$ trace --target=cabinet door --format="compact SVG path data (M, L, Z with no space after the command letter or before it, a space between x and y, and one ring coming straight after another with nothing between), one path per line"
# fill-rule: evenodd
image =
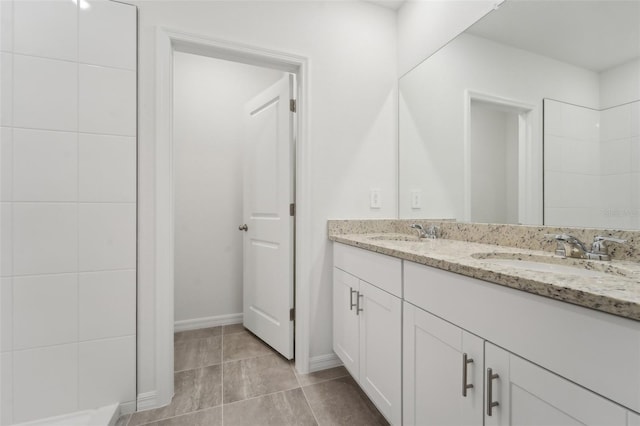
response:
M343 363L352 376L357 380L359 372L359 322L355 306L357 295L359 288L359 280L355 277L337 268L334 268L333 287L333 350Z
M363 281L360 281L360 306L362 310L359 314L360 322L360 384L362 388L389 422L399 426L401 422L401 343L402 323L400 299Z
M489 406L485 407L485 426L512 424L520 426L559 425L567 426L576 425L593 425L622 426L627 424L627 413L625 409L561 377L489 343L485 343L485 366L498 376L490 380L487 369L485 373L485 403L492 402L497 403L489 417Z
M483 412L483 340L406 302L404 306L403 379L403 419L405 425L481 425ZM466 389L466 396L462 394L464 384L471 386Z
M628 426L640 426L640 415L636 413L629 411L628 414Z

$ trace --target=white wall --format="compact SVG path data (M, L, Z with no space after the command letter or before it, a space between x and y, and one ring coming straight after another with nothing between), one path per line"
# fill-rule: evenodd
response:
M407 1L398 11L397 21L398 29L398 61L399 75L405 74L439 49L494 8L495 4L502 3L498 0L459 0L453 1L443 0Z
M155 348L154 209L155 119L154 115L155 89L155 32L157 26L209 37L233 41L309 57L309 136L308 142L312 166L307 172L311 178L310 210L312 214L312 233L303 237L311 252L310 269L296 285L307 287L311 296L310 329L310 355L314 357L332 354L331 294L332 254L326 231L326 220L331 217L396 217L397 74L396 69L396 29L394 12L361 2L309 2L139 1L140 31L140 148L139 171L140 186L139 207L140 232L139 249L139 372L138 391L144 394L155 391ZM369 209L369 190L372 186L382 190L382 209Z
M1 167L0 204L1 275L0 312L1 316L0 423L5 425L107 405L116 402L128 403L125 409L135 409L136 321L136 8L118 3L88 0L89 9L79 8L70 1L25 2L4 0L0 4L2 40L0 45L1 81Z
M601 101L600 108L607 108L634 101L640 100L640 58L626 63L600 73Z
M215 321L217 317L234 314L242 314L242 234L238 229L242 219L242 156L244 131L243 120L244 104L255 95L281 78L283 72L201 56L177 52L174 56L174 99L175 223L175 321L188 325L190 320Z
M534 168L532 194L541 194L542 174L542 99L546 97L594 107L599 106L599 78L596 73L542 56L464 33L400 80L400 86L400 193L400 217L439 217L464 218L464 117L465 89L534 106L532 113L534 150L530 157ZM424 201L422 210L411 210L410 191L414 189L421 189ZM542 214L541 204L534 214Z

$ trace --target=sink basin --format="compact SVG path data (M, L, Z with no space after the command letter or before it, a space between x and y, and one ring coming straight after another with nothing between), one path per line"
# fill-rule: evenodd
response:
M491 259L491 263L497 264L505 266L539 272L576 275L586 277L604 277L605 272L589 270L578 267L561 265L531 261L507 259Z
M612 275L631 278L630 273L612 265L608 262L602 262L577 259L563 258L555 256L544 256L527 254L511 253L475 253L472 257L492 264L531 271L546 273L550 273L586 277L601 278Z
M405 241L418 242L420 239L416 236L412 235L398 234L389 234L387 235L381 235L369 237L371 240L384 241Z

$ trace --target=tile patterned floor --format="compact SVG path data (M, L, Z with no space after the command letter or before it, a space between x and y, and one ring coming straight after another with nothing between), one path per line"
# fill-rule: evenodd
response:
M124 416L119 419L117 426L245 426L271 425L276 426L337 425L360 425L364 426L389 425L343 367L339 367L306 375L298 375L292 363L283 358L253 335L238 324L234 325L176 333L174 338L175 348L175 395L171 404L165 407Z

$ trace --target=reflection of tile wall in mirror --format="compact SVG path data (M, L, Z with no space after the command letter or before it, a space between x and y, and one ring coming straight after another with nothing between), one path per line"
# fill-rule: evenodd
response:
M597 110L552 100L545 100L544 128L545 160L545 225L609 227L624 229L636 229L640 224L640 153L640 144L637 132L638 117L632 114L639 110L640 100L601 110Z

